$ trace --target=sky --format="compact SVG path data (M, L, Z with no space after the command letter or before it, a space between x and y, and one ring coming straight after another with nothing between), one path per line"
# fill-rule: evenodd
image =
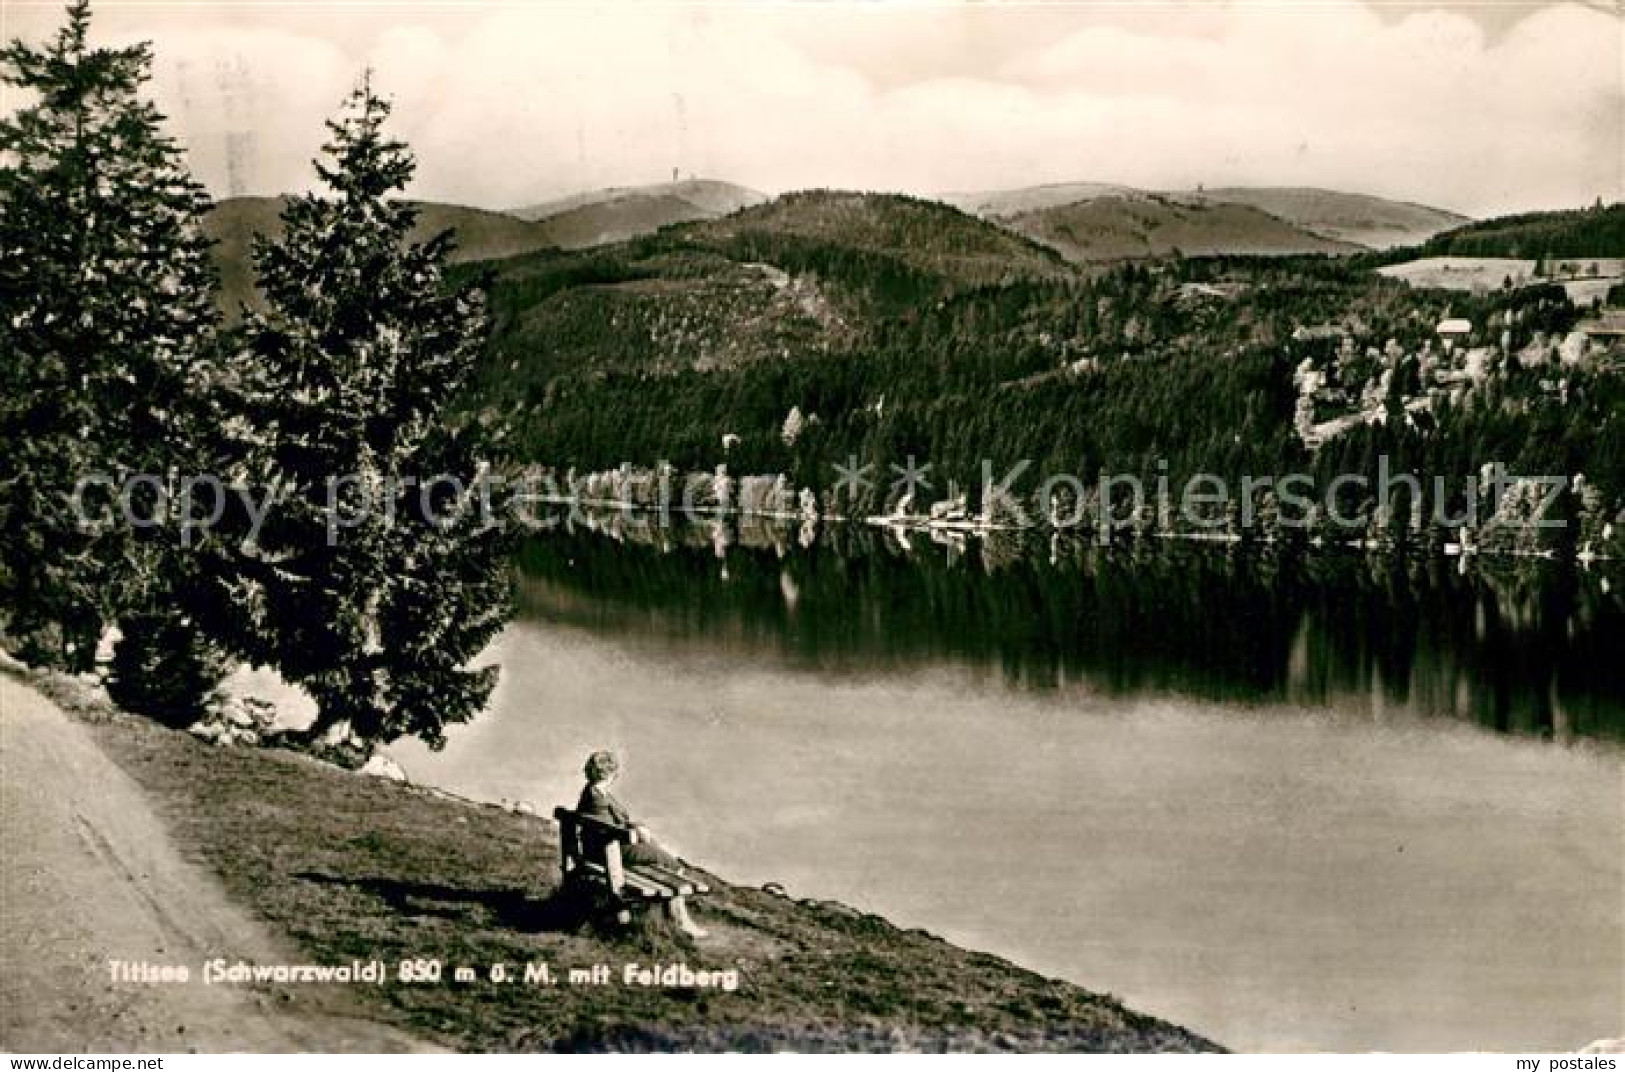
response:
M92 35L109 44L151 39L158 55L151 91L199 177L218 196L310 189L323 126L365 68L395 105L393 124L420 160L411 195L503 210L587 189L668 181L676 173L738 182L768 193L813 186L929 193L994 189L1072 181L1112 182L1158 190L1227 185L1323 186L1415 201L1479 216L1625 199L1625 8L1619 3L1094 0L1010 3L915 0L760 2L480 3L99 0ZM42 40L61 22L61 4L0 0L0 36Z

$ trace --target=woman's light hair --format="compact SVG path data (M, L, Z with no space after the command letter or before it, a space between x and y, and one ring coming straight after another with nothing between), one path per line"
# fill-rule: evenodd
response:
M600 782L617 772L619 766L617 758L612 752L604 750L592 753L587 759L584 770L586 778L591 782Z

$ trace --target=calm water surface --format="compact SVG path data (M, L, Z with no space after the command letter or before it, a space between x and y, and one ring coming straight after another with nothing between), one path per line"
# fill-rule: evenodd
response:
M793 895L833 898L1116 996L1242 1050L1557 1050L1624 1033L1625 987L1625 608L1608 577L1528 565L1501 573L1326 557L1305 563L1202 547L1134 554L1052 543L944 546L870 530L662 530L637 525L551 534L525 550L522 615L496 647L504 672L491 710L436 754L408 745L393 750L414 778L487 799L530 799L543 811L576 798L584 755L605 746L623 754L622 797L674 847L737 882L783 882Z

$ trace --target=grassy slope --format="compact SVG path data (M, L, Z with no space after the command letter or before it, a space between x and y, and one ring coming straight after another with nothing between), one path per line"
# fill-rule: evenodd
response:
M1198 191L1157 193L1104 183L1065 183L1014 190L943 195L938 199L984 217L1008 221L1034 214L1057 213L1062 217L1091 217L1089 224L1102 233L1099 241L1081 246L1079 260L1166 254L1166 247L1148 254L1140 242L1126 241L1119 245L1103 240L1113 229L1112 216L1156 211L1148 206L1213 206L1228 204L1249 206L1315 237L1372 248L1418 243L1442 231L1469 222L1465 216L1426 206L1365 195L1313 188L1269 187L1232 187ZM1260 239L1249 232L1267 227L1265 234L1277 247L1285 234L1277 227L1254 218L1211 216L1209 226L1252 225L1240 231L1215 230L1209 252L1274 252L1247 248ZM1025 234L1046 222L1041 218L1015 224ZM1229 240L1243 243L1235 250L1221 248ZM1081 205L1104 201L1090 214ZM1291 241L1301 243L1304 236L1296 234ZM1186 237L1199 246L1201 237Z
M934 198L971 214L987 218L1000 218L1107 197L1130 198L1144 196L1145 192L1128 186L1099 182L1073 182L1048 184L1017 189L946 193Z
M235 899L288 934L313 962L430 957L474 967L546 961L555 972L606 962L619 978L623 963L685 963L696 969L738 968L743 982L736 993L712 990L477 983L364 987L356 992L374 1016L455 1048L485 1051L733 1049L1204 1050L1212 1045L1179 1028L1125 1009L1115 1001L835 904L802 902L717 881L697 913L713 934L696 949L654 925L612 935L566 921L550 903L558 870L553 823L330 768L289 752L220 749L124 714L84 712L105 750L151 795L185 853L216 870Z

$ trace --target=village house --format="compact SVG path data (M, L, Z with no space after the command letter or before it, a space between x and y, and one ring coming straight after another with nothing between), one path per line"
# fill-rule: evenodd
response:
M1447 318L1440 321L1436 328L1436 332L1448 349L1456 342L1464 342L1472 335L1473 329L1472 323L1469 319L1461 318Z

